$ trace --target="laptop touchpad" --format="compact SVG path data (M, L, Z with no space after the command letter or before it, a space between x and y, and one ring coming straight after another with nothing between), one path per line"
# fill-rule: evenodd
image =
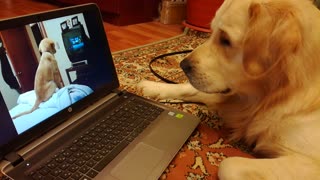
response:
M111 175L119 179L124 180L141 179L146 179L149 175L162 159L165 155L164 151L161 150L147 144L143 143L138 143L133 150L128 153L124 159L120 161L120 163L115 166L111 172Z

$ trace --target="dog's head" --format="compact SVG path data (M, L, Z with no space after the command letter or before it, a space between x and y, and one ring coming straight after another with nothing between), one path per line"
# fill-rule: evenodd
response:
M44 38L44 40L43 38L39 44L39 52L41 53L48 52L52 54L55 54L56 52L55 45L54 41L48 38Z
M243 91L247 93L254 88L265 88L264 91L268 91L282 86L286 86L290 78L290 73L294 73L294 68L290 69L297 62L293 62L300 52L303 42L301 25L297 8L300 4L294 5L295 1L275 0L274 1L252 0L225 0L223 4L217 12L211 24L212 34L210 38L202 45L197 48L181 62L180 66L188 77L192 85L199 90L209 93L226 93Z

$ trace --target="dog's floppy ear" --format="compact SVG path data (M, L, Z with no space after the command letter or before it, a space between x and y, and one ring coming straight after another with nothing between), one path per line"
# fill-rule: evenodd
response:
M51 50L55 50L55 43L53 42L50 43L50 48Z
M289 6L285 4L273 3L252 3L249 8L249 25L244 39L244 43L243 66L246 73L251 77L257 78L266 74L284 61L288 55L297 51L301 42L301 33L298 20L296 18L293 9Z
M53 41L51 43L50 41L49 47L50 45L49 50L52 54L55 54L56 53L55 44Z

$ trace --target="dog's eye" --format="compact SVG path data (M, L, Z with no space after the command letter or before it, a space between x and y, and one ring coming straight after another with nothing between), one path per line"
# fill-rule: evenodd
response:
M220 36L220 44L224 46L229 46L227 47L231 46L231 43L229 39L223 36Z
M232 45L230 39L228 35L225 31L221 31L220 34L219 38L219 42L222 46L229 47Z

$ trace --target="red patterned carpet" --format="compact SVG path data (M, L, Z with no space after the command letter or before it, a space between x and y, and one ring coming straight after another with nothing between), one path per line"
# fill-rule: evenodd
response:
M238 142L228 142L227 139L228 134L222 128L223 120L217 116L212 112L208 112L204 106L196 104L186 103L177 103L163 102L168 105L195 115L201 119L201 123L165 171L161 179L177 180L182 179L192 180L199 179L218 179L217 174L218 166L223 159L233 156L252 157L247 151L245 146ZM114 53L113 56L120 80L121 88L135 93L135 84L142 79L146 79L156 81L161 81L151 73L148 67L151 59L159 55L171 52L193 49L202 43L208 38L209 34L192 31L189 32L175 38L141 47ZM179 63L186 54L167 57L160 60L153 64L154 69L160 74L171 80L181 83L187 80L179 67Z

